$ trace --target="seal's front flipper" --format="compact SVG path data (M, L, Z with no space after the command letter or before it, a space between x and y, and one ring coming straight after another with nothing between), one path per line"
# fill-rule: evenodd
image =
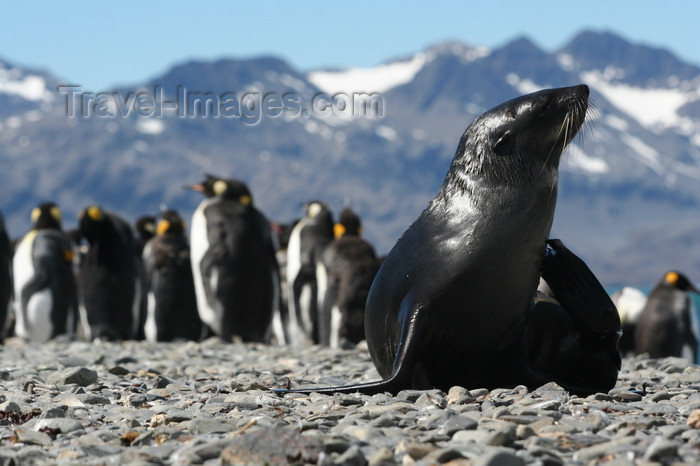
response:
M621 326L616 308L599 282L583 261L570 251L558 240L549 240L550 249L544 259L542 276L551 289L551 295L537 294L527 328L527 343L530 360L537 369L549 375L566 388L577 387L571 391L580 392L587 387L592 391L606 392L614 387L620 367L621 359L617 347Z
M340 393L353 393L357 392L368 395L387 392L395 395L402 390L412 388L425 388L420 375L422 371L416 369L420 345L424 337L423 333L427 325L423 321L427 315L427 309L420 307L412 310L409 318L405 319L401 331L397 354L394 360L392 374L386 379L380 381L343 386L314 388L314 387L295 389L272 389L275 393L282 395L289 393L321 393L325 394Z

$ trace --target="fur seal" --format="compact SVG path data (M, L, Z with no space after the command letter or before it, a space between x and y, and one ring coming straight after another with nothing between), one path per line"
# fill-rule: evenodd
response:
M532 388L553 381L576 394L606 392L615 385L621 357L616 350L620 327L618 314L605 291L585 264L558 241L547 242L554 215L560 156L582 126L588 109L588 86L578 86L545 90L510 100L481 115L465 130L440 192L396 243L378 272L367 300L365 327L369 352L383 380L349 386L298 390L304 392L397 392L404 389L448 389L453 386L496 388L523 384ZM546 305L546 312L561 318L529 324L531 315L542 315L544 306L535 303L536 288L542 275L556 299ZM563 355L550 357L529 347L528 340L537 341L553 333L553 345L566 345ZM566 363L586 363L581 375L572 376L573 368L566 368Z
M687 277L678 271L668 271L659 281L651 292L644 308L638 320L635 331L635 350L637 354L648 353L650 357L655 358L671 356L684 357L693 363L697 363L698 341L698 324L696 311L688 292L699 293Z

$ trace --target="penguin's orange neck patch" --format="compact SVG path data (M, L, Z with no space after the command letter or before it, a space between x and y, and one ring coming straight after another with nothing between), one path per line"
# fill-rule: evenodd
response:
M162 220L158 223L157 230L157 234L160 235L164 234L166 232L170 229L170 222L166 220Z
M668 272L665 277L665 281L670 284L672 285L676 285L678 281L679 277L677 273L675 272Z

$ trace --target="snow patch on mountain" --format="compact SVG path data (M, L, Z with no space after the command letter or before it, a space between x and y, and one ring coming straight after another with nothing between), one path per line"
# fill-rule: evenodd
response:
M158 118L142 118L137 120L135 127L136 130L142 134L155 135L161 134L165 129L165 124L163 120Z
M375 130L377 135L389 141L395 141L397 138L397 132L393 129L389 127L384 125L380 125Z
M641 162L646 165L660 175L662 175L667 171L659 159L659 153L653 148L646 144L640 139L630 134L620 134L620 140L634 150L629 153Z
M369 68L354 67L339 71L316 71L309 74L307 78L320 89L328 94L347 93L372 93L385 92L392 88L411 81L414 77L430 59L427 53L418 53L411 60L392 62Z
M609 172L610 166L602 159L590 156L583 151L578 145L573 144L568 147L567 154L563 161L563 168L573 171L579 171L591 174L603 174Z
M644 126L650 129L659 128L670 128L674 127L681 128L687 127L687 122L678 113L678 109L688 102L688 94L678 89L654 88L642 88L620 83L614 83L610 82L607 75L596 70L581 73L582 80L592 86L614 105Z
M527 94L541 90L543 87L538 85L531 80L527 79L521 79L517 74L513 73L509 73L506 77L506 82L510 85L514 87L517 91L523 94Z
M34 75L30 75L22 76L13 69L0 68L0 93L16 95L27 100L48 102L54 99L50 91L46 87L46 82L44 78Z

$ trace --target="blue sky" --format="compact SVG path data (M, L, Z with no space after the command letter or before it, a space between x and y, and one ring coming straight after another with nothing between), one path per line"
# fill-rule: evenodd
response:
M546 50L555 50L583 29L611 30L630 40L670 49L683 60L700 65L700 34L697 22L700 17L700 2L671 0L662 2L618 0L576 2L504 0L500 1L356 1L344 3L329 1L294 2L290 1L229 2L209 0L193 2L128 0L119 2L75 1L50 1L3 2L0 20L0 58L21 65L46 69L64 80L94 91L106 90L116 84L138 83L165 72L172 65L192 58L209 59L273 54L284 58L301 71L324 67L375 65L385 60L406 55L445 40L457 40L474 45L497 47L517 36L526 35Z

